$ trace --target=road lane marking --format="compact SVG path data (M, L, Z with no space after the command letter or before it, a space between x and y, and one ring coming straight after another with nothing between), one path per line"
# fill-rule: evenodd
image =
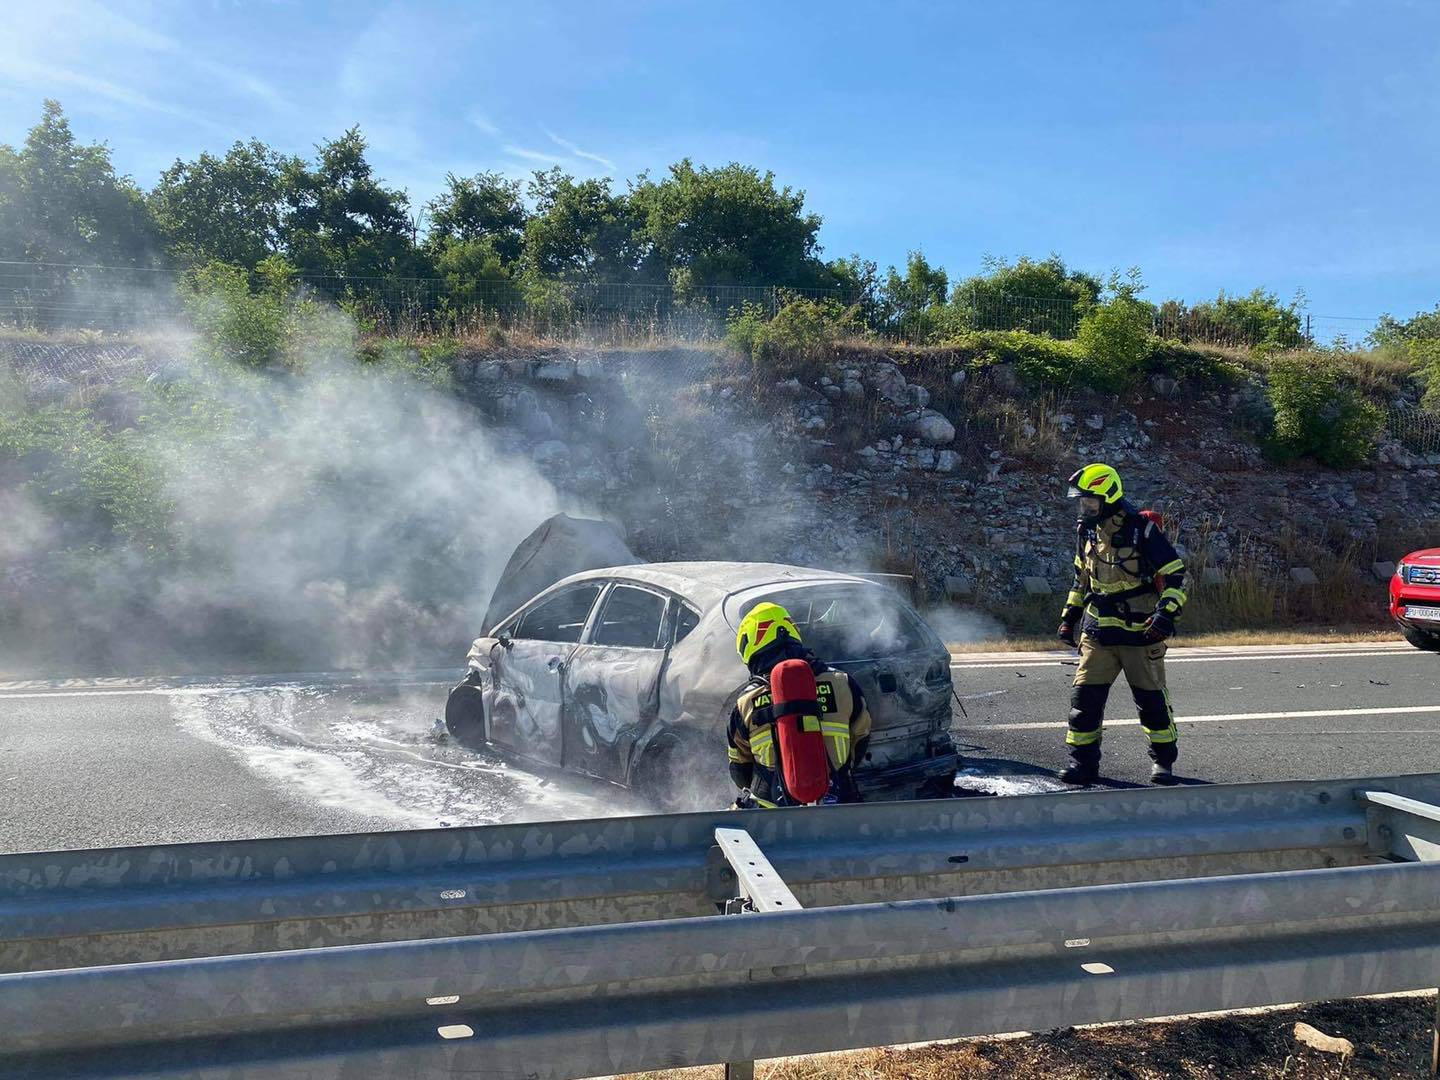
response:
M1255 654L1188 656L1172 652L1165 657L1166 665L1182 663L1207 663L1241 661L1267 661L1271 662L1336 658L1341 659L1375 657L1388 657L1413 655L1422 659L1433 655L1420 651L1384 650L1385 651L1278 654ZM1057 655L1053 659L1010 662L995 662L967 663L952 661L951 670L967 670L1045 668L1063 665L1068 659L1072 665L1078 660L1076 654Z
M153 689L118 689L75 691L51 691L12 693L0 693L0 700L85 697L104 696L130 696L163 695L175 693L178 691Z
M1285 712L1222 714L1174 717L1177 724L1231 721L1245 721L1395 715L1440 714L1440 705L1409 706L1291 711ZM1063 729L1068 725L1063 721L1032 722L972 725L979 730L1020 730ZM1139 725L1138 718L1105 722L1129 725Z

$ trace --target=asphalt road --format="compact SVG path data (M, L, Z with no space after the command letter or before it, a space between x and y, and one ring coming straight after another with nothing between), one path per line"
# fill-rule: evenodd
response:
M361 681L326 674L208 682L193 680L112 680L0 683L0 852L642 813L643 807L622 791L531 775L502 761L459 748L434 730L453 671L437 671ZM1373 775L1440 769L1440 657L1388 645L1173 650L1169 673L1181 734L1180 774L1194 783ZM1007 794L1059 788L1050 771L1064 766L1064 724L1073 659L1055 653L972 655L957 657L954 680L968 716L956 715L955 732L970 767L960 781L967 790ZM1111 786L1145 782L1148 767L1133 707L1122 684L1112 696L1103 770Z
M1191 782L1228 782L1377 775L1440 770L1440 656L1419 651L1403 643L1171 649L1166 670L1181 743L1176 774ZM970 654L957 657L953 672L956 690L969 716L957 716L954 731L967 759L985 773L1035 777L1038 789L1053 787L1040 773L1062 768L1067 761L1064 738L1075 653ZM1148 761L1133 702L1122 680L1111 691L1103 742L1102 782L1115 786L1148 782Z

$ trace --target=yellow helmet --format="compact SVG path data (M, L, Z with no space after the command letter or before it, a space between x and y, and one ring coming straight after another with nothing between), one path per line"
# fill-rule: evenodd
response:
M1069 496L1073 498L1085 496L1099 497L1105 504L1112 505L1119 502L1123 496L1123 488L1120 477L1114 468L1102 463L1092 463L1075 472L1069 479Z
M787 610L778 604L763 601L747 613L741 621L737 635L737 650L743 662L748 666L755 655L785 634L798 643L801 639L799 632Z

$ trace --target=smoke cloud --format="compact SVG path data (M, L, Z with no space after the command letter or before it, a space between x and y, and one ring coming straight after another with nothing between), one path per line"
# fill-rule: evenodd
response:
M922 612L924 620L946 644L962 644L1001 639L1005 637L1004 627L992 616L974 609L955 607L937 607Z
M0 553L0 670L55 674L253 667L305 671L460 662L483 617L485 602L513 547L544 518L562 509L582 514L468 405L401 363L359 363L350 349L319 348L303 357L302 370L258 371L213 358L196 339L175 337L145 372L127 355L119 373L78 370L71 351L0 347Z

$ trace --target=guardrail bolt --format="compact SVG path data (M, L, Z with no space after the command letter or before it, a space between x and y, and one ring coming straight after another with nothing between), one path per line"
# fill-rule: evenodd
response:
M1346 839L1353 839L1356 835L1355 829L1351 827L1345 827L1342 832L1343 837Z

